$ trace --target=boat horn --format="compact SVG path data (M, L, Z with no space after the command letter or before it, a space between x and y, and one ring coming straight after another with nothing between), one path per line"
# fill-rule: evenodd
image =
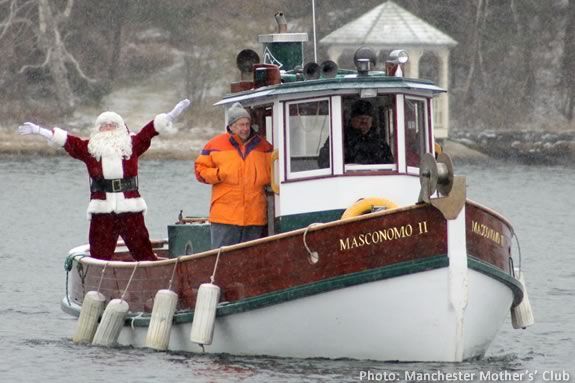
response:
M236 60L236 64L241 73L241 81L253 81L253 71L254 73L253 65L260 63L260 59L258 54L254 51L250 49L244 49L237 54Z
M314 62L310 62L305 64L303 69L303 73L305 80L312 80L319 79L321 75L321 69L319 65Z
M322 62L320 66L321 77L326 78L332 78L336 77L338 69L338 65L333 61L331 60L327 60L323 62Z
M232 82L231 85L231 92L234 93L249 90L254 88L254 65L258 64L260 61L259 55L254 51L250 49L244 49L237 55L236 60L236 64L240 72L240 81Z

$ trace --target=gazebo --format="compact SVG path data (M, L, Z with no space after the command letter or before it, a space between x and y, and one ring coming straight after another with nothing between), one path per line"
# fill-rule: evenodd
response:
M379 57L394 49L404 49L408 51L409 57L409 64L406 70L406 77L420 77L420 64L426 60L435 61L437 78L431 79L438 82L439 86L447 90L449 83L449 50L457 44L455 40L426 22L391 1L386 1L358 18L352 21L321 39L320 43L328 46L327 52L331 60L338 62L343 55L364 46L369 47L377 52ZM449 128L449 99L446 93L434 100L435 117L434 122L434 130L436 138L447 138Z

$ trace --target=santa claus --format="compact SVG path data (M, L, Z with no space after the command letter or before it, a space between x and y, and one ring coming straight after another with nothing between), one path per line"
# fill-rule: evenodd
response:
M70 156L85 163L90 177L90 201L87 212L90 220L89 240L91 256L99 259L110 260L113 255L118 238L122 237L132 256L137 261L158 259L152 249L143 215L148 207L138 191L138 159L150 146L152 138L161 132L173 130L172 123L189 105L190 101L186 99L177 104L172 111L158 115L136 134L129 132L121 116L116 113L108 111L99 115L92 130L89 140L78 138L59 128L49 130L30 122L26 122L18 128L18 133L22 135L38 134L55 144L63 147Z

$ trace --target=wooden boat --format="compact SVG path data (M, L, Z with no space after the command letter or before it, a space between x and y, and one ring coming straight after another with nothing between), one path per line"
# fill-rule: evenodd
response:
M155 242L157 253L166 259L155 262L132 262L126 248L119 242L115 261L106 261L90 258L87 244L71 250L67 260L67 291L61 305L65 311L78 316L87 291L100 291L107 301L122 297L130 306L118 340L121 345L145 346L157 290L170 288L179 296L166 341L170 350L295 357L349 358L403 361L460 361L483 356L511 310L518 328L532 324L524 289L513 263L512 247L514 233L511 223L498 213L466 198L465 178L453 175L453 164L435 143L433 132L433 98L444 91L428 81L401 76L407 57L405 51L393 51L384 72L373 71L374 55L364 47L355 54L356 71L338 69L333 62L296 67L293 63L302 63L301 52L305 34L281 33L261 36L266 62L260 65L255 51L242 51L237 57L243 80L232 85L232 92L217 104L227 106L239 101L252 112L254 125L276 148L269 202L268 236L260 239L218 249L209 249L209 221L181 216L176 224L168 226L168 240ZM344 142L350 104L359 99L369 101L374 107L378 133L386 139L394 158L393 162L369 164L345 163ZM213 340L199 344L189 340L194 316L200 317L196 309L199 286L211 281L221 289L213 324ZM328 140L329 158L327 167L318 165L319 150Z

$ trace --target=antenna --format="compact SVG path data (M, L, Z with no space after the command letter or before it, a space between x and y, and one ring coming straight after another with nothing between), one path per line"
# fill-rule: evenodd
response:
M316 27L315 8L315 0L312 0L312 11L313 27L313 31L314 51L314 62L317 62L317 50L316 31Z

